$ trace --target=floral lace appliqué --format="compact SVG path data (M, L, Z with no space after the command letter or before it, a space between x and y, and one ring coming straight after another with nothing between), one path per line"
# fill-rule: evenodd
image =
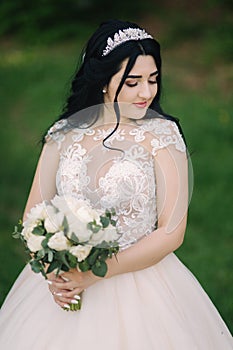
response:
M120 128L110 139L111 144L115 147L123 148L124 154L120 156L112 151L105 152L101 142L112 130L96 129L73 129L68 144L64 143L61 151L59 168L57 174L57 186L58 194L62 195L67 194L88 200L95 207L103 210L114 207L118 216L118 227L122 235L120 239L121 249L125 249L146 235L151 233L156 228L157 222L156 193L156 181L154 165L154 156L158 150L173 144L175 149L181 152L185 152L185 144L175 123L171 121L162 119L153 119L145 122L136 128ZM61 139L66 136L64 132L55 129L51 135L56 141L58 131Z
M155 178L153 165L153 161L147 151L142 147L138 145L133 145L125 154L124 159L115 161L105 176L99 179L99 187L101 188L102 196L100 200L101 207L105 208L114 207L119 217L118 227L120 232L123 234L120 240L120 246L123 249L129 246L145 235L149 234L155 228L156 222L156 208L155 185Z
M56 178L56 183L59 195L63 195L68 194L76 196L76 197L81 195L83 190L90 182L90 178L87 174L87 164L91 161L91 157L87 153L85 149L78 143L74 143L68 147L66 151L62 153L60 159L60 163Z
M159 119L152 119L147 121L139 127L134 129L130 131L130 135L134 136L136 142L142 142L146 139L146 135L149 131L154 139L151 140L152 152L153 155L156 155L157 151L170 145L174 145L176 149L182 152L185 152L186 148L185 144L181 136L178 128L176 123L169 120L163 119L157 118Z

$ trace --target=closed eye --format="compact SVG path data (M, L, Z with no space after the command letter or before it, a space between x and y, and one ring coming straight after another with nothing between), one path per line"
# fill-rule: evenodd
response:
M157 84L157 80L150 81L149 79L149 83L152 84Z
M138 85L138 82L133 83L129 82L125 82L125 84L129 87L134 87ZM150 85L151 84L154 85L152 84L157 84L157 81L155 80L150 80L148 81Z
M137 86L138 83L137 82L133 83L126 82L126 85L130 87L134 87Z

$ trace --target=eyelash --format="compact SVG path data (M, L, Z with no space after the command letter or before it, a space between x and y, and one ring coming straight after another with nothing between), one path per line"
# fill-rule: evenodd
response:
M138 83L137 82L135 83L126 83L128 82L124 83L129 87L133 87L137 86ZM149 83L153 85L153 84L157 84L157 81L149 81Z

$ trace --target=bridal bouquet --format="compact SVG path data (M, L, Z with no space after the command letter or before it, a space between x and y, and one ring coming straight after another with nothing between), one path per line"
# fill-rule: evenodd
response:
M103 213L90 207L87 201L65 196L63 197L56 195L50 202L44 201L32 208L24 222L21 221L15 228L13 235L14 238L20 238L24 243L31 256L30 264L32 269L35 273L41 273L46 278L46 274L55 271L57 275L62 272L66 272L73 268L77 268L82 271L90 270L97 276L104 277L107 271L106 259L116 255L119 250L118 240L119 236L117 231L115 213L114 209L107 210ZM80 303L71 305L71 310L76 310L81 308L81 301Z

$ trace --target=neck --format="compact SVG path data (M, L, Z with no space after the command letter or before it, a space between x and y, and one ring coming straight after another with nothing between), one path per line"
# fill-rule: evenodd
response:
M112 103L105 103L100 114L100 116L98 120L98 123L105 124L113 123L115 125L117 121L116 114ZM120 118L120 124L127 123L132 123L132 120L128 118L121 115Z

